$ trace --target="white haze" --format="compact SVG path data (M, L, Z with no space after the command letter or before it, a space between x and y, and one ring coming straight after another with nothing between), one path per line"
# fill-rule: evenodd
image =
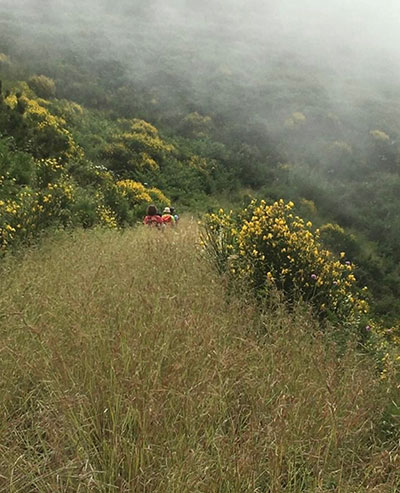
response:
M357 105L360 99L380 101L384 93L397 87L400 80L400 53L398 49L400 38L400 0L142 0L94 0L88 1L66 0L0 0L0 10L12 13L16 19L27 20L20 34L22 40L32 46L38 38L37 30L43 29L49 43L61 36L73 38L76 51L87 46L95 47L104 57L117 58L126 66L134 81L141 78L142 83L157 81L159 68L172 73L204 96L215 73L221 72L230 77L232 85L243 86L243 96L261 86L268 80L279 92L281 79L290 80L291 88L296 85L296 77L320 87L325 93L326 100L335 105L343 104L347 109ZM281 62L285 64L282 73L276 74ZM296 109L296 104L289 104L290 109Z
M150 32L151 37L159 33L161 44L166 41L165 35L178 38L183 34L196 42L202 32L214 33L217 44L220 31L229 33L234 48L241 42L251 42L256 52L261 47L267 49L270 44L284 54L288 51L326 63L333 62L326 55L347 57L357 64L365 59L371 63L374 56L379 61L382 56L392 63L400 64L400 52L397 47L400 40L400 2L394 0L295 0L145 0L141 2L124 0L96 0L88 1L66 0L17 0L12 2L0 0L0 6L7 6L22 17L30 13L37 18L44 16L47 22L53 21L53 28L77 27L81 29L97 27L108 39L119 39L129 30L134 31L138 19L144 12L149 28L154 22L154 32ZM123 23L119 18L120 14L125 14ZM200 52L203 46L197 45Z

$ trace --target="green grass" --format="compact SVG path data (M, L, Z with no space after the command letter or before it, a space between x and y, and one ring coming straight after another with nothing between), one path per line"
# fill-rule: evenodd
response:
M200 257L196 244L197 227L186 220L178 232L161 233L140 228L122 233L99 230L62 235L47 240L39 247L3 261L0 272L0 491L9 492L241 492L393 492L399 488L399 453L394 444L382 442L381 420L390 399L369 361L351 348L339 359L336 348L319 332L306 310L301 307L290 313L278 304L262 314L243 296L227 296L224 283Z

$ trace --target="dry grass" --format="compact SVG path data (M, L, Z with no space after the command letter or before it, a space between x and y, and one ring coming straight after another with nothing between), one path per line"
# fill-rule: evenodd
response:
M289 315L281 305L260 317L252 303L237 298L227 301L223 283L199 257L195 244L196 227L188 224L177 233L160 234L156 231L128 231L122 234L104 231L79 232L46 242L43 246L19 259L7 259L1 270L0 330L1 410L0 437L0 491L9 492L224 492L391 492L400 490L396 449L385 449L379 438L379 423L387 398L370 364L350 348L340 360L334 347L315 331L313 320L300 308Z

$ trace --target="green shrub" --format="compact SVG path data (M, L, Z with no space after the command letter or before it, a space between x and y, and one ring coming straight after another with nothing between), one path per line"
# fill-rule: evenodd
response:
M339 252L345 251L348 258L353 258L360 253L360 248L354 235L345 232L345 230L337 224L328 223L321 226L320 231L320 237L323 243L331 250L336 253L341 253Z
M216 264L219 270L228 272L233 279L245 281L259 294L265 294L273 288L281 290L289 301L301 299L310 302L318 316L322 319L328 318L333 321L348 324L352 327L358 326L365 317L369 308L364 295L357 286L354 273L355 267L348 261L344 261L344 251L339 259L323 247L320 241L320 231L312 229L312 224L295 215L293 211L294 203L281 200L269 206L265 201L251 203L249 207L238 214L225 214L222 209L218 214L208 215L205 223L204 244L206 251Z
M29 86L35 93L38 96L46 99L54 97L56 92L56 86L54 80L50 78L43 75L36 75L31 77L28 81Z

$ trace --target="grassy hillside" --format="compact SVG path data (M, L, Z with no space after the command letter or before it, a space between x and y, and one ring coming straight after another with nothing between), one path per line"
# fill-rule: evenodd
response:
M167 234L142 229L120 232L99 230L79 231L54 237L16 258L7 258L0 266L1 401L0 448L0 492L140 491L147 492L329 492L392 492L400 487L398 448L391 431L388 407L392 398L367 358L350 347L339 359L336 347L316 330L316 324L302 306L289 313L279 303L260 314L251 300L227 295L224 283L202 259L196 246L197 226L187 221L178 232Z

